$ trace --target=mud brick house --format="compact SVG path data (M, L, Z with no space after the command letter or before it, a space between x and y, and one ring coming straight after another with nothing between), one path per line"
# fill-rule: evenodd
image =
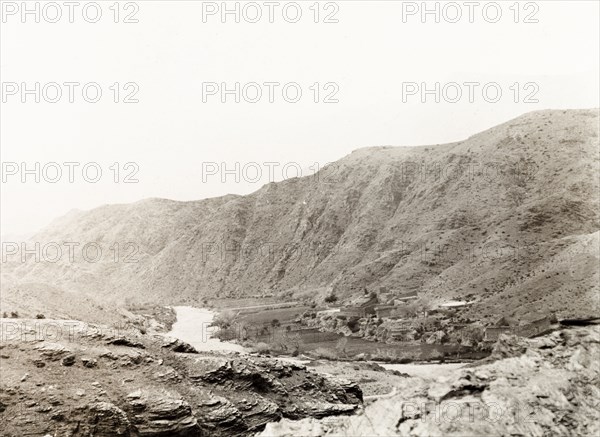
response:
M418 294L416 290L412 292L404 293L395 297L394 302L395 305L399 305L403 304L412 300L416 300L418 298Z
M375 311L377 316L381 318L386 317L390 317L392 312L395 308L398 308L394 305L380 305L375 307Z
M398 340L404 340L405 336L412 331L411 324L409 321L403 321L399 323L389 330L389 334L393 339Z
M510 326L514 323L504 318L504 317L498 320L494 326L486 328L484 335L484 341L497 341L501 334L512 334L524 337L532 337L552 331L557 323L556 315L547 315L542 317L539 317L529 322L525 321L518 326Z
M513 328L509 326L494 326L492 327L488 327L485 329L484 336L483 340L487 342L493 342L497 341L501 334L513 334Z
M512 334L514 321L510 320L505 317L501 317L495 322L493 326L487 327L484 332L484 336L483 340L487 342L496 342L501 334Z
M379 302L377 296L365 296L357 299L349 304L348 306L344 307L340 310L340 314L344 315L348 317L365 317L368 315L373 315L376 313L375 309Z
M542 317L518 327L515 330L516 335L524 337L531 337L543 334L548 332L552 330L554 325L558 322L554 315L547 315L549 316Z

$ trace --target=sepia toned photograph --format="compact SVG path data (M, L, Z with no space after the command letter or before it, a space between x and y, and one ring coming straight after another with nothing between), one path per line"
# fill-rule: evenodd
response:
M0 437L367 437L600 436L600 3L596 0L403 1L395 0L200 1L190 0L0 1Z

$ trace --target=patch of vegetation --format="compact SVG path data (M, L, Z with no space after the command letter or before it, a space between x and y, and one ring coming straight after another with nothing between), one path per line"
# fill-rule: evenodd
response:
M322 347L320 347L310 352L310 355L318 359L338 360L339 359L339 355L337 351L328 348Z
M356 317L353 317L347 321L347 327L354 333L360 331L359 322L360 319Z
M336 349L338 353L338 354L346 356L347 354L346 347L347 349L348 340L346 337L342 337L336 344Z
M218 327L223 330L231 327L234 323L237 317L237 314L229 310L224 310L226 311L219 312L213 320L213 325Z
M333 293L331 293L331 294L325 297L324 301L327 303L333 303L337 301L338 299L337 295L336 295Z

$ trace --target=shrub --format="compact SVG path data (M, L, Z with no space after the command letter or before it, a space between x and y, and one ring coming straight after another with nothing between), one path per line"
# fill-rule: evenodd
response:
M333 293L331 293L331 294L325 297L324 301L327 303L332 303L337 301L338 299L338 297Z
M479 347L483 341L484 333L484 328L481 326L475 325L471 325L464 328L461 333L460 343L463 345L470 345L475 347Z
M219 339L221 341L228 341L232 340L236 338L235 333L236 332L232 329L226 328L228 329L221 329L218 331L212 334L212 337L215 338Z
M359 331L359 319L354 317L354 318L349 319L347 322L347 327L354 333Z
M427 360L437 360L441 361L445 359L444 358L445 354L441 351L437 349L434 349L428 353L424 352L422 353L421 358Z
M263 342L259 342L253 347L253 351L259 354L269 354L271 350L269 345Z
M2 317L4 318L8 318L8 316L7 312L3 312Z
M11 318L17 318L19 317L18 312L14 311L12 311L11 314Z
M45 319L45 318L44 314L37 314L36 317L36 319Z
M320 347L312 351L312 355L316 357L316 358L320 358L332 360L336 360L339 358L337 352L328 348Z
M229 328L235 321L237 315L233 311L227 310L217 314L213 321L213 325L223 329Z

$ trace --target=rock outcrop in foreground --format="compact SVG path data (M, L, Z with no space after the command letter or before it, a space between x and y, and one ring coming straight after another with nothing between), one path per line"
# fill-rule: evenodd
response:
M284 418L299 419L352 413L362 403L362 391L352 383L326 378L299 365L270 360L236 356L198 354L191 346L161 338L106 330L74 321L0 319L1 326L0 363L0 436L30 436L216 436L249 435L261 430L266 423Z
M480 364L460 369L452 376L436 381L409 377L393 397L376 401L359 414L350 418L318 420L284 421L267 425L261 436L390 436L394 435L411 436L489 436L526 435L531 436L554 435L600 435L600 414L598 408L600 401L600 326L557 331L547 336L528 340L502 336L492 356Z

